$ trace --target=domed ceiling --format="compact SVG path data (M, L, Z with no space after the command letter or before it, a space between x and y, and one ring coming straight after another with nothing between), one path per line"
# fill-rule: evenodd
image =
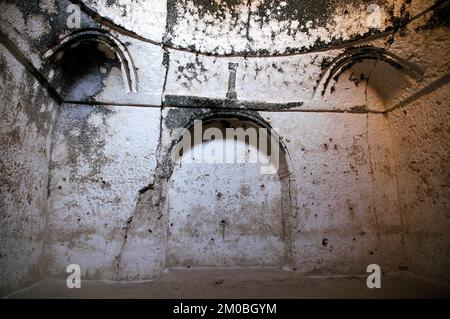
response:
M280 55L326 48L365 37L382 33L406 22L411 16L414 5L411 1L391 0L350 0L346 1L334 0L286 0L282 1L262 0L155 0L151 1L137 0L132 1L126 0L82 0L73 2L84 3L84 9L92 14L98 14L116 25L126 29L150 41L163 42L176 48L210 54L241 55Z

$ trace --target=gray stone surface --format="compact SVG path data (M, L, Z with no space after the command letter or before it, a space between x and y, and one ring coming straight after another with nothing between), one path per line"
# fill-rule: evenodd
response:
M80 264L83 280L145 280L157 278L169 266L283 266L304 275L364 275L368 264L377 263L387 272L405 270L448 283L450 231L449 206L449 90L450 44L448 24L448 1L369 1L380 6L380 28L369 27L367 1L281 1L249 0L205 1L201 0L103 1L38 0L29 2L4 1L0 2L1 139L0 296L47 278L65 278L67 264ZM228 165L184 164L170 157L183 129L191 129L195 119L211 120L211 127L223 129L229 120L269 129L279 135L282 152L282 169L276 174L264 176L251 164ZM67 21L73 18L73 4L80 6L80 28L71 28Z

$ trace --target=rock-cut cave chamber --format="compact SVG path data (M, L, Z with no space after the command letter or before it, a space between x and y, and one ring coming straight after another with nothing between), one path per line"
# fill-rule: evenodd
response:
M131 282L154 280L146 297L188 297L231 296L328 296L449 296L450 236L450 114L449 110L450 72L449 1L402 0L364 1L174 0L130 1L8 0L0 2L1 138L0 296L69 296L77 291L64 288L68 265L79 265L83 282ZM365 279L368 265L379 264L389 291L367 289ZM114 290L94 285L88 296L110 296ZM255 131L256 143L226 133ZM239 149L233 161L222 160ZM193 140L192 148L182 148L184 142ZM191 292L173 289L178 284ZM195 132L203 136L194 142Z

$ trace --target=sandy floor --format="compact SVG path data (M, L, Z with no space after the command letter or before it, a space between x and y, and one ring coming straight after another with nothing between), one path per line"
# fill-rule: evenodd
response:
M450 285L405 273L393 274L382 276L382 289L367 289L365 276L327 277L304 277L296 273L274 269L225 269L202 269L168 270L158 280L143 282L124 282L82 281L81 289L68 289L64 280L49 279L31 287L12 294L8 298L165 298L169 299L178 298L320 298L450 298Z

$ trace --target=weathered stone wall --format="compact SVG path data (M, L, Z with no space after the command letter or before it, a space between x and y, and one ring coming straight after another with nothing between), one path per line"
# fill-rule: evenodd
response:
M391 150L388 137L384 132L386 125L383 115L315 113L311 114L299 113L284 113L280 114L268 114L274 127L281 127L280 132L290 153L297 192L298 211L296 232L294 236L295 256L295 266L298 270L312 274L363 273L368 264L378 262L388 271L396 270L402 262L401 239L401 231L396 194L390 192L395 186L395 178L388 172L392 171Z
M389 114L389 121L395 147L396 164L395 168L398 176L398 191L405 228L405 249L408 259L407 264L412 272L442 280L449 281L448 267L450 262L449 248L450 236L450 222L449 218L450 204L449 174L450 170L449 162L450 137L449 125L450 121L449 104L449 85L447 84L432 93L421 97L404 107Z
M0 191L0 296L36 282L46 274L46 264L42 258L47 212L48 176L50 157L50 141L53 122L57 105L36 80L3 45L0 45L0 90Z
M161 110L150 108L75 105L62 104L55 129L51 162L51 170L49 206L51 213L48 223L49 238L46 250L51 272L60 275L65 274L65 265L75 263L81 266L84 278L115 279L118 270L117 265L126 233L124 229L132 213L141 189L152 183L156 164L156 152L160 131L159 115ZM152 255L150 249L146 254Z
M379 5L381 18L378 28L368 26L368 1L206 1L194 0L122 1L66 1L41 0L27 6L22 2L2 1L0 22L2 42L14 43L26 58L22 63L60 103L58 115L51 121L53 101L33 98L40 86L22 74L27 74L6 49L2 55L10 69L5 97L2 133L14 130L8 119L40 114L44 119L19 126L23 142L5 149L6 166L25 158L37 176L5 185L6 193L19 194L14 203L24 205L22 184L39 184L31 199L33 210L35 233L46 233L28 245L21 242L2 245L11 252L9 259L2 259L1 267L10 267L21 247L36 247L29 266L43 259L48 276L65 277L65 267L73 262L81 266L83 279L146 279L155 277L167 266L226 265L264 265L262 247L249 245L244 258L221 259L220 245L200 244L190 258L180 242L195 239L196 230L202 232L200 238L222 238L223 226L204 209L198 212L198 198L205 198L208 209L223 208L219 202L237 205L229 217L235 216L238 204L212 191L218 179L199 181L201 174L223 175L223 190L234 190L245 176L265 179L250 172L203 165L190 169L171 160L168 155L176 143L180 128L190 128L195 119L232 117L278 131L288 167L282 181L270 180L270 200L264 197L267 191L247 190L250 214L234 225L224 224L236 236L244 220L252 221L263 211L259 205L267 199L273 206L288 207L288 213L273 211L268 219L283 218L282 226L274 222L273 231L261 232L283 240L276 243L266 264L285 266L307 274L363 274L370 263L380 264L384 271L407 270L446 281L448 235L447 148L448 104L445 93L449 70L448 1L370 1ZM23 275L23 282L15 286L18 276L6 271L2 285L8 291L38 279L39 275ZM80 28L68 28L68 5L80 5ZM191 239L185 232L189 213L196 214L198 226ZM5 234L15 229L3 218ZM38 146L47 150L31 158ZM179 227L175 213L186 218ZM49 133L53 124L55 128L51 141L51 155ZM24 99L19 108L14 99ZM26 151L26 157L18 155L19 150ZM17 229L17 237L26 233ZM283 245L284 255L278 254Z
M143 279L158 273L166 264L174 266L208 265L206 254L194 254L179 265L170 258L177 253L165 233L170 226L171 234L183 220L176 222L178 214L195 214L203 222L194 227L203 237L209 232L220 241L221 227L219 222L199 209L199 199L204 198L221 182L221 189L232 189L236 183L245 183L242 171L225 166L205 164L187 168L193 174L210 174L225 177L208 182L208 178L181 181L178 169L173 176L176 187L168 190L159 183L167 183L159 179L156 161L162 161L158 149L160 131L158 109L105 107L65 105L60 113L55 132L49 203L52 213L49 222L51 238L48 251L52 274L63 275L65 264L77 263L82 266L84 277L94 279L113 279L118 278ZM262 112L261 116L280 132L292 162L292 187L296 188L294 223L292 267L304 273L337 274L363 273L368 263L380 262L386 271L397 270L403 261L400 221L390 139L386 134L386 120L382 115L317 113ZM255 243L255 251L248 246L246 264L265 265ZM245 198L249 211L258 211L263 192ZM153 192L162 192L161 196L168 206L147 204ZM182 126L183 120L168 113L164 122L164 132L172 121ZM272 194L272 205L281 200L281 195L275 188ZM156 241L161 248L155 251L155 244L143 244L143 240ZM240 265L232 262L209 262L216 265ZM169 260L165 260L166 239L169 243ZM205 200L202 204L213 210L219 206L211 207ZM227 201L223 198L215 198L215 202ZM181 254L188 254L187 250L179 248ZM156 269L148 266L156 263Z
M398 194L404 231L403 237L406 260L405 264L411 272L448 282L449 255L448 246L450 242L449 205L449 189L448 185L450 169L449 164L449 105L448 92L449 88L450 52L448 23L449 3L445 3L408 26L406 35L398 42L394 42L392 46L404 57L420 66L425 72L418 83L427 83L422 89L417 83L414 87L402 91L392 100L393 109L387 116L392 140L395 162L395 171L397 176Z

